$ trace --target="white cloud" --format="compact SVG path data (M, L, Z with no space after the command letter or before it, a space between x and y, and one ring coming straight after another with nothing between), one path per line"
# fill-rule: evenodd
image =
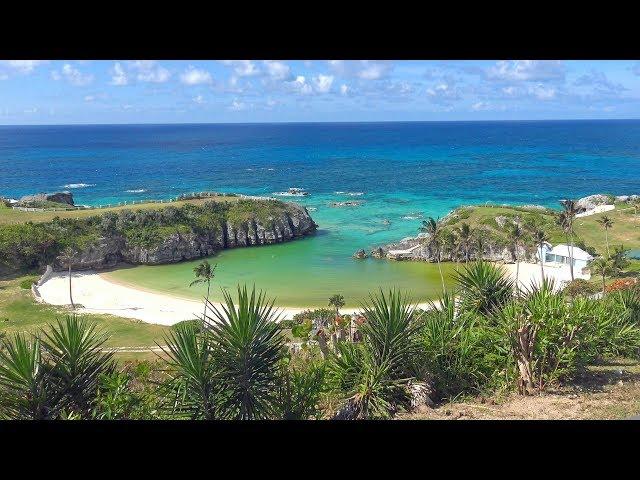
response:
M124 69L120 63L116 62L110 71L112 78L110 84L118 86L127 85L128 83L128 78L126 73Z
M558 60L517 60L515 61L500 61L486 71L486 77L493 80L504 81L564 81L566 68L563 62Z
M221 62L225 65L234 67L234 71L236 75L241 77L250 76L254 76L260 74L259 68L250 60L225 60Z
M546 87L541 84L529 86L528 93L541 100L549 100L554 98L556 94L556 89L552 87Z
M340 93L343 95L347 95L349 91L349 87L345 84L342 84L340 87Z
M31 114L39 112L37 107L32 107L34 108L26 109L23 112L26 114Z
M452 79L447 81L443 81L434 86L427 89L426 92L431 101L438 104L448 104L460 99L460 94Z
M313 78L313 82L315 86L315 90L319 93L326 93L330 91L334 78L333 76L321 74Z
M240 101L236 98L229 107L229 110L236 111L238 111L245 110L247 106L245 103Z
M199 95L193 98L194 103L201 104L205 103L205 102L202 95Z
M208 84L212 83L212 78L210 73L204 70L198 69L190 65L187 70L181 74L181 82L187 85L191 85Z
M28 74L32 72L37 66L48 63L48 61L38 60L1 60L0 64L8 69L21 74Z
M288 79L291 75L289 66L283 62L278 61L274 61L264 60L263 63L265 67L267 73L270 78L277 81Z
M71 84L75 86L85 86L89 84L93 81L93 74L85 74L70 64L66 62L60 71L55 70L51 72L51 78L57 81L63 79L67 80Z
M143 82L162 83L166 82L170 78L171 74L167 69L163 67L153 60L139 60L129 63L131 69L138 72L136 76L137 80Z
M298 75L295 80L289 82L285 82L288 87L295 92L305 95L312 94L313 90L312 86L306 82L306 78L302 75Z
M357 61L331 60L328 62L329 68L337 74L341 76L358 78L362 80L376 80L387 76L393 68L393 63L386 61L361 60Z
M88 95L84 97L85 102L93 102L95 100L95 96L91 95Z
M621 84L612 82L603 71L591 70L590 72L579 77L573 84L577 86L592 86L600 93L619 93L628 89Z

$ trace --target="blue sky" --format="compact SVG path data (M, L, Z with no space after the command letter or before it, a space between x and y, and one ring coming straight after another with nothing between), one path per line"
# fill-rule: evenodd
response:
M0 124L166 123L345 121L458 120L574 119L640 118L640 61L533 61L529 60L445 61L300 61L237 60L233 61L134 61L128 60L68 61L1 60L0 65Z

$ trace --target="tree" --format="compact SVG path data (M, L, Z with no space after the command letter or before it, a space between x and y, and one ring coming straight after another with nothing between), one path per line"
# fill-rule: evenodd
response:
M442 283L443 291L446 291L444 279L441 267L441 261L442 231L437 220L430 216L428 219L423 221L420 228L420 232L429 234L426 240L427 245L432 252L435 249L438 267Z
M562 229L568 242L568 250L570 261L570 273L572 281L574 280L573 260L574 242L574 237L573 222L577 213L578 209L575 201L571 200L562 200L561 203L563 210L557 217L557 223Z
M345 305L344 298L341 294L336 294L330 297L328 305L334 307L336 312L335 317L335 321L336 339L339 336L342 338L343 336L342 326L338 324L340 318L339 309ZM338 331L340 334L338 336ZM352 330L352 328L349 329Z
M626 268L630 265L627 255L628 250L623 247L623 245L619 245L614 248L614 252L610 257L612 261L612 266L615 274L618 275Z
M469 260L470 248L474 235L473 229L470 227L468 223L464 222L455 230L459 245L463 252L466 264Z
M606 277L614 274L614 269L612 260L609 258L600 257L591 261L590 264L591 273L595 275L601 275L602 279L602 291L604 295L606 284Z
M599 219L596 221L603 227L605 231L606 249L607 257L609 257L610 256L608 236L608 230L613 227L614 222L611 218L606 215L604 215Z
M476 254L476 258L483 262L484 249L485 245L485 240L489 234L489 233L486 229L481 227L478 227L473 230L473 243L475 244Z
M545 278L544 273L544 262L543 251L542 249L545 243L549 242L549 237L547 233L543 229L539 227L534 227L532 231L532 238L534 241L540 258L539 258L541 270L541 278L543 283Z
M72 277L71 272L73 263L77 254L77 251L70 247L67 247L58 258L64 266L68 266L69 288L69 294L71 306L75 311L75 306L72 295Z
M507 232L510 241L514 249L514 253L516 264L516 290L519 291L519 260L518 249L522 244L525 236L525 232L519 224L514 222Z
M211 280L215 277L215 271L217 264L211 266L207 260L204 260L193 269L196 279L190 283L190 287L197 284L206 282L207 286L207 292L204 303L203 322L206 317L207 305L209 301Z

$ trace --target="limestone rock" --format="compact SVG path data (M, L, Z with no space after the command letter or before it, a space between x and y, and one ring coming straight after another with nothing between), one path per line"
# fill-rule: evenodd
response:
M610 196L602 194L596 194L581 198L576 201L576 206L579 212L579 213L588 210L592 209L599 205L604 205L613 203Z
M18 206L29 206L30 204L34 204L46 202L52 202L74 206L73 194L65 192L57 192L52 194L42 193L31 195L27 195L20 198L18 202Z
M353 258L359 259L363 259L367 258L367 255L364 249L360 249L353 254Z

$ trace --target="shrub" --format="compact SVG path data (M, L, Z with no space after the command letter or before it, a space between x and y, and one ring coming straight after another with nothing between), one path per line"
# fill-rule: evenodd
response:
M617 279L613 282L605 287L605 292L609 293L621 290L637 289L638 285L638 279L633 277L629 278L625 278Z
M30 277L25 279L20 282L20 288L28 290L31 289L32 285L38 282L38 277Z
M563 289L563 293L569 297L574 298L580 296L590 296L600 291L599 287L593 283L583 279L575 279L567 284Z
M308 339L309 334L313 328L311 319L307 319L301 324L296 324L291 328L291 332L294 337L302 339Z

